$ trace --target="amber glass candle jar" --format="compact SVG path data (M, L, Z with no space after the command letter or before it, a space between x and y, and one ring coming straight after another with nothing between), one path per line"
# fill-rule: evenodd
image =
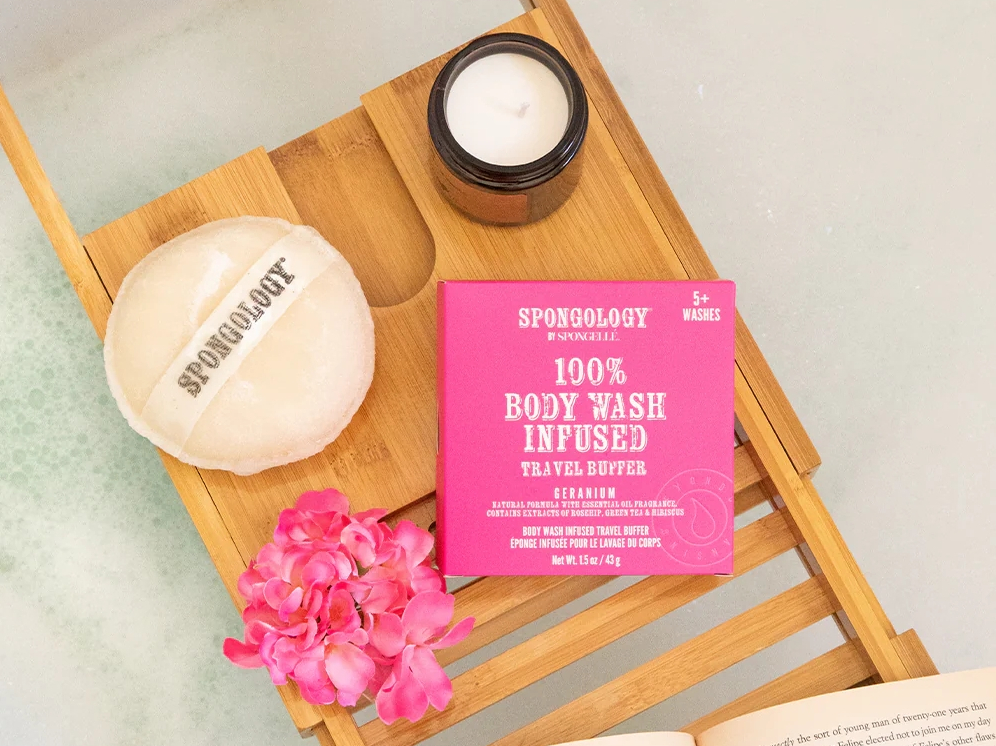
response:
M429 96L428 127L435 151L434 170L440 190L452 204L477 221L500 224L522 224L543 218L564 203L579 181L588 117L587 99L580 78L560 52L539 38L516 33L499 33L478 38L454 56L439 73Z

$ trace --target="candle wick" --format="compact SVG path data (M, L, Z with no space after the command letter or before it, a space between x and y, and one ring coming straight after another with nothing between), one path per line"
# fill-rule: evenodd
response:
M530 102L523 102L518 111L517 115L519 118L523 118L525 116L526 112L530 105Z

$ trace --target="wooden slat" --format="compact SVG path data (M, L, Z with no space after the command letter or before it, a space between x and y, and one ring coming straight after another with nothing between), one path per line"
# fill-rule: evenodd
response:
M596 689L530 724L495 742L495 746L530 746L563 742L593 737L647 709L834 613L838 608L823 577L812 578L678 646L661 656Z
M680 729L696 737L709 728L739 716L784 703L843 690L860 685L874 675L875 670L858 640L852 640L806 663ZM914 630L909 630L891 640L896 648L916 662L910 669L917 668L915 676L934 675L938 672Z
M896 631L853 556L847 547L840 533L834 530L831 535L836 544L836 549L838 556L847 566L849 572L853 577L876 622L886 637L891 638L896 638ZM822 506L822 502L811 481L805 479L804 484L811 497L817 505ZM855 633L846 626L851 621L846 618L839 621L846 637L853 637ZM808 557L804 557L804 563L807 567L813 564ZM812 554L812 549L806 545L807 554ZM827 518L832 521L827 512Z
M922 676L937 675L939 671L927 651L915 630L910 629L892 640L892 641L911 676L918 677Z
M812 552L805 543L805 539L799 532L799 545L796 549L797 555L810 577L821 574L821 571ZM785 504L779 498L775 487L770 479L766 478L754 488L764 493L771 504L776 507ZM856 635L854 629L847 619L846 615L842 612L834 615L834 621L844 639L853 639ZM895 633L883 610L879 607L881 614L879 621L888 636L893 636ZM745 445L755 460L760 460L749 441Z
M881 608L862 576L814 487L808 477L798 475L743 375L737 370L735 384L735 397L738 416L754 448L767 468L772 482L791 513L865 648L882 678L887 681L908 678L909 675L880 620Z
M426 530L433 531L436 518L436 497L434 492L422 498L407 505L398 510L391 513L386 517L386 522L393 527L403 520L407 520Z
M338 746L365 746L362 738L354 720L349 711L337 705L321 706L322 724L314 730L317 736L321 732L320 743ZM321 738L326 738L325 742L321 742Z
M315 737L320 746L336 746L328 730L323 723L319 723L311 732L311 736Z
M247 562L241 555L196 468L182 462L159 450L162 461L174 484L224 584L237 608L241 610L246 603L237 589L238 577L246 568Z
M817 563L800 532L799 537L799 545L796 549L796 553L810 577L821 574ZM770 504L777 507L783 505L777 495L777 491L770 479L765 478L756 488L764 493ZM846 617L843 613L834 614L834 620L844 639L851 639L856 637L852 626L847 622ZM749 441L744 444L756 461L760 462L760 458L756 453ZM887 630L888 635L893 633Z
M737 493L761 482L766 475L763 471L763 467L759 468L748 448L742 445L734 448L734 489Z
M477 620L474 632L462 644L438 652L437 657L444 666L470 653L615 579L611 576L552 576L519 578L497 577L479 579L458 590L455 618L474 616ZM747 447L738 447L735 452L735 484L737 489L735 511L738 515L768 500L768 494L760 487L765 474L757 469ZM390 515L389 522L407 519L428 528L435 516L435 497L428 497ZM735 577L747 570L738 565ZM787 528L797 532L790 520ZM391 728L393 733L404 724ZM738 535L738 543L743 539Z
M738 309L736 316L735 339L735 353L738 367L744 375L776 434L790 458L797 473L813 475L821 464L820 456L761 351Z
M83 238L102 281L113 298L116 294L125 276L146 255L163 243L194 228L213 220L248 215L273 216L300 223L300 217L285 191L265 152L257 148L223 165L96 230Z
M311 732L311 736L315 737L320 746L336 746L336 744L324 723L320 722Z
M864 575L833 522L811 480L807 478L802 480L811 504L820 508L833 530L826 534L834 541L836 554L845 565L877 623L886 637L895 638L896 632L884 609L881 605Z
M748 487L736 494L735 499L735 504L737 514L744 512L765 503L769 502L770 498L760 483Z
M1 86L0 87L0 142L37 216L99 337L103 339L111 306L110 298L102 282L43 169Z
M437 652L437 658L444 666L524 626L614 580L617 576L580 576L494 577L482 578L458 590L454 620L472 616L476 621L474 631L461 644Z
M389 727L376 720L364 726L361 731L368 746L409 746L436 734L533 683L642 627L730 581L732 577L702 576L651 576L629 587L470 670L454 679L454 698L443 712L432 711L416 723L399 722ZM735 576L739 577L795 546L796 542L787 511L781 509L741 529L736 533Z
M864 680L874 672L874 668L862 649L859 641L852 640L800 666L705 716L694 721L681 729L697 737L703 731L733 718L769 707L804 698L846 689Z
M314 736L321 746L364 746L363 742L352 716L346 709L334 705L321 708L324 716L310 732L302 732L302 737Z
M495 577L478 579L457 591L456 619L472 615L477 621L473 633L458 645L438 652L439 661L446 665L478 649L613 580L614 576L552 576L544 577L509 578ZM758 486L765 476L745 446L737 446L734 456L734 479L736 494L735 512L739 514L764 502L768 497ZM435 518L435 496L429 496L391 514L389 521L410 520L427 529Z
M455 618L473 616L477 621L474 632L459 645L441 651L437 654L440 661L446 665L478 649L613 580L615 576L550 576L545 577L511 578L494 577L477 580L458 590ZM736 494L735 512L739 514L764 502L768 496L758 487L765 475L757 467L747 448L739 446L735 449L734 478ZM409 520L427 529L435 518L435 496L429 496L391 514L389 521Z
M606 124L618 148L689 277L693 279L714 279L718 275L591 46L566 0L535 0L562 45L562 50L580 75L592 103ZM738 312L736 336L737 361L798 472L812 473L820 464L819 455Z
M871 589L861 570L843 542L843 538L838 534L839 548L845 561L851 564L851 569L869 602L870 607L874 613L875 617L887 636L892 638L896 637L895 629ZM821 571L810 549L806 546L801 546L798 551L803 564L812 577ZM765 492L770 499L777 503L778 492L773 483L770 479L763 479L758 488ZM838 619L838 625L845 637L853 637L855 632L845 623L847 619ZM743 445L757 463L761 460L752 444L748 441ZM812 487L812 483L808 482L808 489Z
M514 578L491 577L479 579L457 591L455 619L472 616L477 620L474 631L459 645L438 652L439 661L446 665L478 649L613 580L614 576L550 576ZM767 500L767 494L759 488L764 477L745 447L739 446L735 451L735 514L739 515ZM413 520L427 517L426 505L422 504L419 515L400 513Z

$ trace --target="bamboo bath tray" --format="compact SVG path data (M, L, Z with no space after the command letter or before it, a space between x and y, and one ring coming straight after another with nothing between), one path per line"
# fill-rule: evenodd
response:
M361 107L270 152L256 149L79 240L0 90L0 139L99 335L103 336L111 301L128 269L156 246L207 221L241 215L273 216L313 225L350 260L373 307L377 342L376 373L368 397L343 436L316 457L249 477L193 468L163 454L163 461L235 603L242 604L235 584L248 559L270 538L277 514L305 490L335 486L347 494L356 510L380 506L427 527L435 518L435 280L440 279L710 279L718 277L564 0L546 0L536 9L499 28L541 36L559 48L578 71L588 91L591 111L583 179L567 204L541 223L511 228L479 225L464 218L440 198L431 181L425 111L430 85L449 53L363 95ZM844 638L841 645L686 727L694 733L735 715L791 699L846 688L868 680L893 680L937 672L914 631L897 636L809 480L820 459L741 318L737 317L736 415L746 439L735 451L736 512L769 502L775 510L736 532L736 576L794 549L813 577L499 740L503 746L535 746L593 736L822 619L835 616ZM337 706L317 707L304 703L293 684L278 688L297 729L324 744L411 746L733 579L711 577L649 577L456 677L451 706L418 722L356 724L350 712ZM479 621L470 638L439 654L446 665L610 581L608 577L481 578L457 591L457 618L472 614Z

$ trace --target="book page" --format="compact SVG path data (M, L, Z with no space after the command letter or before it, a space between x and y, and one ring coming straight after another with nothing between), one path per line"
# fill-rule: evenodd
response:
M985 744L996 746L996 729L992 723L996 710L996 667L858 688L781 705L730 720L699 734L697 746L963 746Z
M678 732L648 732L642 733L616 735L561 744L558 746L695 746L695 739L689 734Z

